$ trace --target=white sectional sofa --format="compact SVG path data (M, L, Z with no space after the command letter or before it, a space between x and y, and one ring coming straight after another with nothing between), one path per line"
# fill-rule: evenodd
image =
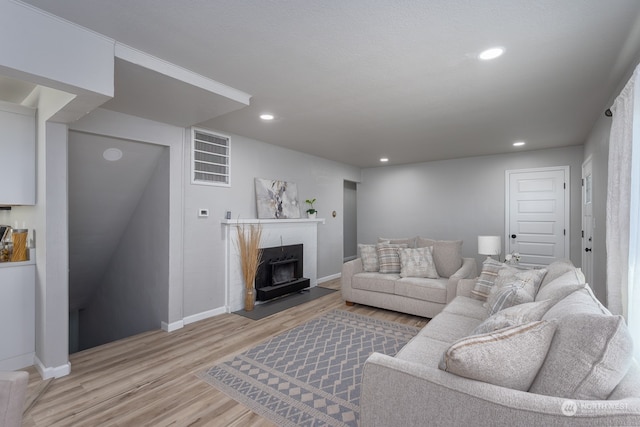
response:
M456 296L458 280L475 277L477 273L475 258L463 258L461 254L462 241L445 241L416 237L412 238L391 239L379 238L376 245L359 245L360 257L345 263L342 269L342 284L341 289L343 298L348 305L355 303L402 312L424 317L431 318L438 314ZM405 265L398 254L397 262L401 263L384 270L385 264L377 258L382 246L389 246L400 251L419 254L422 249L429 248L433 268L424 270L415 265L420 263L420 259L414 262L415 270L405 273ZM368 263L367 253L372 260Z
M533 299L498 311L489 317L489 311L500 297L499 292L490 291L488 301L474 298L473 290L478 290L477 279L458 280L457 297L436 316L394 357L373 353L364 364L360 404L360 423L361 427L426 426L640 426L640 373L631 360L631 338L622 317L611 315L595 297L579 272L570 262L558 261L549 266ZM513 284L514 296L530 284L525 280ZM493 330L507 319L510 326ZM489 332L476 333L489 325Z

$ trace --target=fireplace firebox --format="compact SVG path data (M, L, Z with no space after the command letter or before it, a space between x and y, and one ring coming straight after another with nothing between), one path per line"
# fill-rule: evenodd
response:
M296 244L294 245L280 246L267 248L263 248L262 261L258 268L255 281L256 295L257 301L265 301L310 287L310 279L303 277L303 244Z

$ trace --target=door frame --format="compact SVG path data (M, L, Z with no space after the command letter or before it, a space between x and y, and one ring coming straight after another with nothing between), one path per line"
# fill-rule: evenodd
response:
M504 228L504 255L511 253L510 244L511 240L509 236L510 230L510 175L518 173L547 172L561 170L564 174L564 223L565 227L564 242L564 253L563 258L570 259L570 232L571 228L570 217L570 165L561 166L532 168L505 170L505 205Z
M592 283L593 277L593 268L594 254L593 249L594 245L593 238L593 233L595 228L594 223L595 220L593 216L593 160L592 155L589 155L582 164L581 169L581 177L582 181L581 192L581 228L582 232L581 241L581 267L587 279L587 283ZM591 203L591 230L586 230L585 217L585 198L587 190L585 179L585 168L588 164L591 177L590 195ZM590 241L591 251L589 255L585 251L587 244L585 240L588 236L593 239ZM585 262L587 256L591 257L591 262Z

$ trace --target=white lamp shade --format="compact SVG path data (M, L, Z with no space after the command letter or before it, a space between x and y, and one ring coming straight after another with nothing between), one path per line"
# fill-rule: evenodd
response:
M482 255L486 255L488 256L501 254L501 236L478 236L478 253Z

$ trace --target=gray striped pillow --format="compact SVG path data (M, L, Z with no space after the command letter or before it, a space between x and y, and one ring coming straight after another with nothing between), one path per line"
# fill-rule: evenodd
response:
M400 248L407 248L407 244L397 244L383 243L377 245L377 250L379 265L379 269L380 273L400 273L401 267L400 257L398 252Z

